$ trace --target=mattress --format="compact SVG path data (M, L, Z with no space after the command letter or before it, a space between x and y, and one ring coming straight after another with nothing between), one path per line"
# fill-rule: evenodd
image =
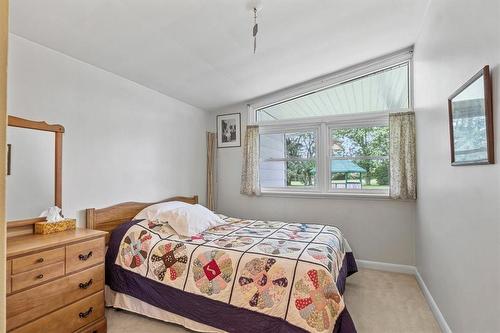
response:
M166 223L144 220L123 224L112 233L106 258L106 283L108 287L108 305L121 308L166 321L177 323L194 330L205 332L239 332L355 332L354 326L345 306L342 295L344 290L346 277L356 271L355 262L347 242L338 228L324 225L248 220L221 216L227 223L192 237L180 237Z

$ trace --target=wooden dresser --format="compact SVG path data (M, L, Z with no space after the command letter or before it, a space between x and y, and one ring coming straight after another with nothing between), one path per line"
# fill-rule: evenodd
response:
M87 229L77 229L45 235L25 235L8 238L7 251L7 331L14 333L32 333L36 332L51 333L66 333L70 332L85 333L106 333L106 320L104 314L104 261L106 232Z

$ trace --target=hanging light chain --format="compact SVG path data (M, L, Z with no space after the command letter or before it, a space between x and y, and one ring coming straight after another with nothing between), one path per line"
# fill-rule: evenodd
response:
M254 49L253 47L254 54L256 53L257 41L258 26L257 21L257 8L254 7L253 9L254 13L254 22L253 31L254 45Z

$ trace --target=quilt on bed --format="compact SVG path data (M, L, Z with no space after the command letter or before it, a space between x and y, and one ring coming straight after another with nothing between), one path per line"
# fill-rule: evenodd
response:
M220 215L227 224L213 228L193 237L180 237L168 224L145 220L131 224L121 237L114 264L125 270L133 272L148 280L226 304L278 318L306 331L317 332L332 332L337 319L345 307L342 295L337 288L337 280L348 246L339 229L332 226L237 219Z

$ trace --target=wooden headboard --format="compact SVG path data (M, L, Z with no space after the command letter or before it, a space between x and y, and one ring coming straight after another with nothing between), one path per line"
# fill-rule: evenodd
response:
M109 207L98 209L92 208L86 209L86 228L109 232L106 238L106 243L108 242L110 234L115 228L124 223L128 222L140 212L144 208L153 204L171 201L180 201L192 204L198 204L198 196L196 195L192 197L177 196L157 202L151 203L130 202L120 203Z

